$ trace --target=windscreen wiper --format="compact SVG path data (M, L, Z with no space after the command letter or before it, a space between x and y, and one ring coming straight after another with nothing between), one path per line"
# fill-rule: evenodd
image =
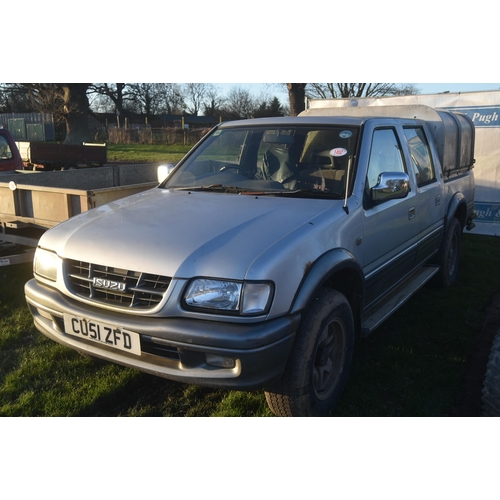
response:
M272 191L250 192L244 192L241 194L254 195L260 195L281 196L303 198L309 198L332 199L343 199L341 194L309 189L298 189L296 190L276 190Z
M233 186L228 186L220 184L211 184L207 185L196 186L182 187L174 187L170 189L185 191L217 191L229 193L238 193L242 191L242 188L237 187Z

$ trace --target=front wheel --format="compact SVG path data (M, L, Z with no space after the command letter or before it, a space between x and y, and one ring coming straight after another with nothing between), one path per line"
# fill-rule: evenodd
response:
M319 295L314 299L306 311L298 331L296 340L283 376L275 385L266 392L266 400L271 410L278 416L328 416L337 403L344 389L352 359L354 344L354 322L350 305L344 295L337 291L324 288Z

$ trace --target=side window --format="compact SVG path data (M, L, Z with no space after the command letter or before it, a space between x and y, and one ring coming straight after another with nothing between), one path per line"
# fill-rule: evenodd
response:
M386 129L378 129L374 131L371 148L367 177L366 189L369 190L378 184L379 175L384 172L406 172L405 166L403 161L401 149L396 135L394 129L390 128Z
M410 127L403 129L408 142L411 158L417 181L417 185L420 187L436 181L435 171L431 156L429 146L424 131L421 127L409 128Z
M4 136L0 135L0 159L11 159L12 157L12 152L6 138Z

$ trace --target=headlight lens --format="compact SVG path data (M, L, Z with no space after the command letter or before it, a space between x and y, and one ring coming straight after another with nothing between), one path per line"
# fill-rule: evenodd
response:
M185 297L185 302L188 306L234 312L238 311L239 307L242 285L236 282L225 281L206 279L196 279L188 287Z
M57 279L58 255L54 253L40 248L38 248L35 253L34 260L34 272L35 274L52 281L56 281Z
M265 313L268 308L272 292L272 286L268 283L255 283L228 281L212 279L195 279L188 286L184 298L184 304L190 308L196 308L205 309L212 312L216 312L249 315L256 315Z

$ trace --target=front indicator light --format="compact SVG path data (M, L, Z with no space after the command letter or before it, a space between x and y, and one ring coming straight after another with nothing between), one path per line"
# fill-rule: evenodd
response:
M267 283L245 283L243 292L243 296L241 313L247 315L253 315L265 313L269 305L272 290L270 285Z

